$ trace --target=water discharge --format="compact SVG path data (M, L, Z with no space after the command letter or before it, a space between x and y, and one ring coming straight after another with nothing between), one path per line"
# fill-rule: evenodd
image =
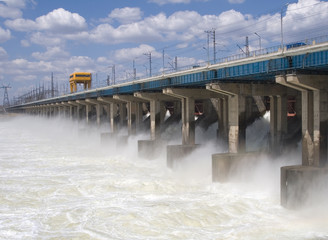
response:
M296 162L300 159L291 153L285 157L272 162L267 156L263 156L263 163L252 169L251 174L226 184L211 183L211 154L221 151L220 147L210 141L181 163L176 172L166 168L166 159L164 154L152 161L137 158L137 137L130 138L127 145L123 146L110 145L100 146L100 130L95 128L90 131L80 131L81 124L63 119L46 119L30 117L0 118L0 239L328 239L328 208L308 209L301 211L290 211L281 207L279 201L279 166L287 164L291 160Z

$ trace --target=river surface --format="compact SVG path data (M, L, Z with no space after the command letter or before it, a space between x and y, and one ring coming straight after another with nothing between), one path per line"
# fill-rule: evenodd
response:
M158 159L151 161L137 158L137 138L130 138L127 144L118 147L114 144L100 145L100 130L94 129L87 131L80 130L81 124L59 119L47 119L17 116L0 118L0 239L185 239L321 239L328 239L328 214L327 207L314 208L297 211L286 210L280 206L279 185L279 167L292 159L292 163L298 162L299 156L291 154L273 162L263 155L263 164L252 170L252 175L225 184L211 182L211 156L219 147L209 143L186 160L174 171L166 168L165 154L159 154Z

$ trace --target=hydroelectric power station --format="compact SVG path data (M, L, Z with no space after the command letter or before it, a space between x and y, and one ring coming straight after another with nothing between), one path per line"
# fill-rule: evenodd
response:
M106 87L76 92L76 82L72 83L72 93L63 96L25 103L8 107L8 111L51 117L59 115L74 119L84 120L88 124L95 122L100 125L102 121L110 121L111 132L102 135L104 142L108 137L122 142L122 137L115 135L119 129L126 127L130 136L149 129L149 140L139 140L138 145L139 155L152 159L160 149L165 149L167 157L167 166L173 169L178 161L198 147L195 130L196 125L208 126L217 122L217 138L227 146L227 153L207 153L212 156L212 180L222 182L229 181L229 175L234 166L250 160L250 164L257 164L261 159L255 156L259 153L246 151L246 127L263 115L265 111L270 110L270 145L267 151L274 156L285 153L293 142L301 141L302 155L302 164L297 166L286 166L281 168L281 204L288 208L293 208L304 204L309 191L321 181L325 181L328 173L327 163L328 125L328 38L323 37L297 43L260 50L217 60L215 63L191 67L180 71L164 72L157 76L120 83ZM169 145L160 137L164 127L182 121L182 142L178 145ZM170 111L170 116L165 118L166 111ZM146 122L145 114L150 115Z

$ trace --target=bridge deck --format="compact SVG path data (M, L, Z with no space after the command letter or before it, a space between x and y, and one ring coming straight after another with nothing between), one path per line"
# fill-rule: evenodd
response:
M265 82L269 83L274 81L274 77L278 74L294 71L305 71L309 73L313 72L317 73L328 73L328 41L317 43L314 41L310 44L288 49L273 48L261 50L260 55L257 51L251 52L248 56L244 55L236 55L239 57L221 59L217 64L208 64L177 72L173 72L139 80L129 81L114 85L86 91L38 101L27 103L17 106L11 108L46 104L65 101L71 101L88 98L93 98L111 96L115 94L132 94L138 91L160 91L164 88L171 87L205 87L206 84L219 81L222 82Z

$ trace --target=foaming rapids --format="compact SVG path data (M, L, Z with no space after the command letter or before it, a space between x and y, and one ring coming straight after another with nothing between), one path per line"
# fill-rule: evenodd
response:
M162 154L152 161L139 158L137 152L137 140L149 138L148 133L138 136L130 137L125 144L117 145L115 140L105 145L100 144L100 133L108 130L108 126L87 128L81 123L58 118L19 117L0 120L0 239L324 239L328 238L327 215L313 214L309 211L288 211L279 205L279 166L299 160L298 156L291 153L280 160L274 161L264 154L262 163L252 169L243 169L233 182L225 184L211 182L211 154L227 151L214 140L216 127L212 126L204 133L197 129L198 142L201 146L178 165L174 172L166 167L166 155ZM167 132L174 132L180 126L173 126Z

